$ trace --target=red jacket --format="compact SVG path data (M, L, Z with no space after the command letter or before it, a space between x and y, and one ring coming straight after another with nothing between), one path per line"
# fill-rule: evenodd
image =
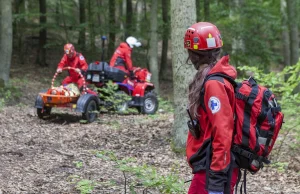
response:
M132 71L132 62L131 58L132 48L130 48L128 44L124 42L122 42L116 50L113 55L110 61L110 66L112 67L116 65L115 63L117 62L117 63L121 61L121 64L123 60L124 65L126 65L125 69L129 70L127 71Z
M68 67L78 68L84 71L86 71L88 69L88 65L85 59L81 53L75 53L74 57L70 58L69 59L65 53L58 65L58 68L63 69L61 68ZM78 78L78 73L74 72L73 70L69 70L69 76L73 78Z
M235 100L234 89L231 83L222 77L218 77L218 79L208 80L204 86L204 95L203 102L206 110L201 106L198 111L199 116L198 120L202 131L202 134L199 139L195 139L190 132L188 134L186 150L187 159L193 170L193 174L202 170L206 170L206 165L207 161L210 161L209 166L209 175L208 190L219 191L223 191L227 178L227 174L231 160L231 151L230 153L234 128L234 106ZM221 73L225 74L235 79L237 75L235 68L228 63L229 59L228 55L221 58L208 74ZM210 152L210 156L206 155ZM210 160L206 160L208 156Z

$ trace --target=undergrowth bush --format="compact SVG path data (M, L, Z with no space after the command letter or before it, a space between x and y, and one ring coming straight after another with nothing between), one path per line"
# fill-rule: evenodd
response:
M142 187L144 191L150 190L152 189L157 190L161 193L167 194L174 193L184 193L184 182L179 179L177 170L179 167L175 165L169 175L160 175L158 171L155 168L155 167L144 164L138 166L134 158L126 157L128 158L119 159L112 151L103 151L92 151L95 156L104 160L114 161L116 163L115 168L123 172L125 185L124 186L124 190L130 190L130 193L134 194L137 187L141 188Z
M131 100L131 96L128 95L123 91L119 89L119 86L111 81L109 81L109 82L105 84L105 86L101 88L97 88L97 89L99 92L99 97L105 102L105 106L101 106L101 111L117 112L120 113L125 114L127 113L138 112L134 109L130 109L126 108L126 103ZM123 108L124 106L124 110Z
M14 87L16 86L8 85L10 86L0 88L0 111L6 105L14 102L18 100L21 96L21 92L19 87Z
M174 107L171 101L166 100L160 97L158 98L159 104L159 109L161 109L165 112L169 112L173 113L174 111Z

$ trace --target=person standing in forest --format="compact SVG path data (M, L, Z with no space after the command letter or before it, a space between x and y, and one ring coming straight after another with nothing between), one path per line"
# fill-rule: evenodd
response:
M133 77L133 67L131 57L132 49L135 47L139 47L141 46L141 42L138 41L135 37L129 36L126 40L126 42L121 42L117 49L115 51L110 61L110 66L113 67L120 69L128 74L129 74L130 77Z
M186 147L186 152L187 160L191 168L194 175L189 189L188 194L226 194L233 193L235 184L236 184L239 170L234 161L234 158L231 152L232 139L234 130L234 105L235 99L234 88L228 80L218 76L217 79L207 79L209 75L217 73L225 74L235 80L237 73L235 68L229 64L229 56L226 55L220 58L220 51L223 44L220 32L216 26L207 22L200 22L194 24L186 30L184 41L184 47L188 52L188 58L192 63L197 72L189 86L189 91L188 95L189 103L188 110L191 120L188 124L189 128Z
M76 69L76 73L74 70L70 69L69 72L69 76L68 76L62 81L62 85L64 85L64 86L71 83L76 83L79 89L82 90L83 85L83 81L80 77L78 73L87 71L88 65L85 59L81 53L76 52L75 48L73 45L73 44L68 43L64 45L64 53L65 53L62 58L58 65L57 70L58 73L61 73L63 68L66 67L72 67Z

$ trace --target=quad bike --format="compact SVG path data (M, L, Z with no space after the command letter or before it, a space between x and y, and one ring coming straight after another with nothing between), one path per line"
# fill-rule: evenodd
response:
M151 73L147 69L143 68L134 68L134 78L130 78L125 72L119 69L114 67L110 67L108 63L96 61L97 62L90 63L86 75L86 81L90 84L94 84L97 88L105 87L108 82L111 81L118 85L117 93L122 94L126 94L130 96L131 100L125 102L121 105L117 106L118 109L117 112L122 112L128 108L135 107L140 113L145 114L155 114L158 108L158 100L154 92L154 85L150 81L151 77Z
M76 84L71 84L64 86L54 87L54 82L58 74L57 71L52 79L52 83L50 89L41 91L36 98L35 104L35 108L37 108L37 114L39 118L43 118L50 115L53 107L68 107L73 109L77 112L82 113L82 118L89 122L93 122L97 117L97 112L99 111L101 102L98 96L95 92L90 92L92 93L86 92L89 90L86 86L85 78L79 71L78 74L83 81L83 88L81 93ZM75 68L67 67L62 69L63 71L72 69L76 72Z

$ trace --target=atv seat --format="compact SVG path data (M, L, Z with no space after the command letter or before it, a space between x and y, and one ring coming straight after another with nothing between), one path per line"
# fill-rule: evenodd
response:
M100 62L96 61L97 62L90 63L87 70L86 76L86 80L93 83L103 82L107 82L110 80L114 82L122 82L126 79L128 75L123 71L119 69L114 67L110 67L108 63L104 62Z

